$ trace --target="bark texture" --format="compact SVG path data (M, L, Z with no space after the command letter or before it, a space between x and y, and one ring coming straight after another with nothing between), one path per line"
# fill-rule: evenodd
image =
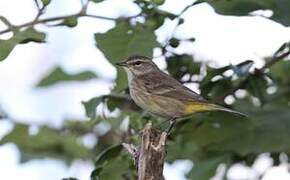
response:
M131 144L127 144L123 143L124 148L126 148L129 153L135 161L138 173L138 180L164 180L163 174L163 170L164 162L166 155L166 151L165 144L166 146L167 133L165 132L161 132L153 128L151 123L148 123L144 128L142 134L141 143L140 148L136 148L135 146Z

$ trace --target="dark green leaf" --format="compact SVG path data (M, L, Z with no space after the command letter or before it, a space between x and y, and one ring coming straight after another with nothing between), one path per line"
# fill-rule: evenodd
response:
M101 166L97 167L92 171L92 172L90 176L91 178L91 180L100 180L99 176L103 169L103 167L99 167Z
M231 68L230 66L224 66L226 67L219 68L215 68L207 67L207 73L205 77L202 80L200 84L201 94L203 97L207 97L211 94L209 94L215 86L219 86L218 81L223 81L223 83L227 85L227 89L229 87L229 83L228 85L230 79L226 77L223 76L223 73ZM219 92L214 94L219 94L220 90L224 88L220 86L221 87L217 87L217 91L216 89L215 91ZM217 76L221 77L220 78L219 80L213 81L212 79Z
M206 97L210 97L210 99L213 99L217 97L223 96L225 92L234 87L232 87L231 77L227 77L214 81L212 81L206 84L201 87L202 88L202 92Z
M167 69L170 74L175 78L181 80L183 76L187 74L190 75L199 74L200 72L201 63L199 62L194 62L194 58L193 60L192 56L186 55L176 55L174 56L173 56L166 58L167 65L168 65Z
M279 62L275 64L276 65L270 67L270 69L269 74L274 81L279 85L286 85L290 83L289 73L290 71L290 61L279 61Z
M272 104L271 105L267 104L262 109L258 107L250 105L248 102L240 102L236 104L237 109L249 115L251 119L247 119L221 112L197 114L192 117L184 126L177 128L175 134L182 139L178 141L185 143L184 144L190 143L194 147L191 155L189 151L188 157L194 161L202 155L204 157L204 150L208 151L227 154L231 152L244 156L251 154L257 154L267 152L290 152L290 145L289 141L290 131L289 132L290 124L290 112L288 107L279 106ZM183 145L180 150L187 152L184 148L187 146ZM178 151L178 145L177 149L175 150Z
M94 180L120 180L122 179L133 180L137 179L136 172L136 170L132 162L132 160L127 154L125 155L121 153L113 160L115 161L111 163L107 163L105 167L99 172L98 168L96 171L98 171L95 173L99 176L94 176L98 178L96 179L91 179Z
M50 86L60 82L69 81L84 81L96 78L97 77L96 74L90 71L87 71L75 74L67 74L66 71L65 73L61 67L56 67L52 72L41 80L37 85L39 87L41 87Z
M267 86L268 88L267 81L265 75L261 74L255 74L248 77L248 82L246 86L247 90L254 96L258 98L261 102L263 104L265 102L266 98L266 92Z
M274 13L274 14L271 18L274 20L279 22L285 25L290 25L290 12L288 7L290 7L290 1L288 0L200 0L197 2L207 2L214 7L215 10L219 13L227 15L231 15L242 16L247 15L251 12L255 11L256 10L266 10L271 9Z
M106 149L96 158L95 165L96 167L104 165L105 163L116 158L117 157L118 157L122 149L122 145L120 144L116 144L118 145L114 145Z
M201 87L202 86L208 83L212 80L212 78L218 75L222 75L223 73L231 68L230 66L224 66L226 67L218 68L213 68L207 67L207 73L205 77L203 79L201 83Z
M156 37L152 31L148 29L132 27L127 23L123 22L117 24L116 27L110 30L106 33L102 34L99 33L95 34L95 39L97 43L97 47L101 50L109 61L114 65L118 62L123 60L129 56L136 54L138 54L151 57L153 52L153 48L160 46L156 41ZM122 90L127 86L127 82L125 74L123 70L118 69L117 73L117 77L115 90L118 91Z
M290 113L289 109L281 106L276 106L273 104L269 106L266 106L262 109L255 107L249 105L249 104L242 103L238 105L247 111L251 118L253 119L251 129L246 129L242 127L238 130L241 133L239 137L234 135L226 141L218 145L214 145L214 149L229 151L233 150L239 154L244 155L252 153L275 152L290 152L290 144L288 138L290 134L289 130L290 126Z
M194 162L194 165L191 171L188 175L189 178L195 180L208 180L212 178L216 173L216 170L219 164L226 162L228 159L228 157L224 156L213 156L215 157L210 157L202 161L198 162Z
M172 38L172 40L171 38L169 42L170 46L171 46L175 48L178 47L179 43L179 40L175 38Z
M86 116L90 118L91 119L95 119L96 117L96 109L99 104L103 101L103 97L101 96L99 97L95 97L87 101L83 101L82 103L84 106L86 114Z

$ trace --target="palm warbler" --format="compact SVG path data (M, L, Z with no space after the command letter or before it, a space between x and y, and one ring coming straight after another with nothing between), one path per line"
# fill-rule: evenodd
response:
M209 102L202 97L185 86L175 79L171 77L167 74L161 71L157 66L150 58L142 56L131 56L126 60L116 64L124 67L125 71L127 72L129 85L130 94L135 103L139 106L145 110L157 115L170 119L173 124L176 119L188 116L196 112L209 111L225 111L245 116L244 114Z

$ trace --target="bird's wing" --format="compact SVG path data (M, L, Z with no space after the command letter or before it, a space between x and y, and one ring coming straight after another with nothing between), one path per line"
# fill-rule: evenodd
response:
M155 95L163 96L178 99L184 101L193 101L206 102L206 100L201 96L185 86L173 78L166 74L162 72L163 73L152 73L143 77L142 78L142 86L146 89L148 93Z

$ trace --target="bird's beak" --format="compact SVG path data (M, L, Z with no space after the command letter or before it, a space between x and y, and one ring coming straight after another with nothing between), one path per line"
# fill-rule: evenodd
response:
M126 67L127 66L127 62L125 61L120 62L116 63L116 65Z

